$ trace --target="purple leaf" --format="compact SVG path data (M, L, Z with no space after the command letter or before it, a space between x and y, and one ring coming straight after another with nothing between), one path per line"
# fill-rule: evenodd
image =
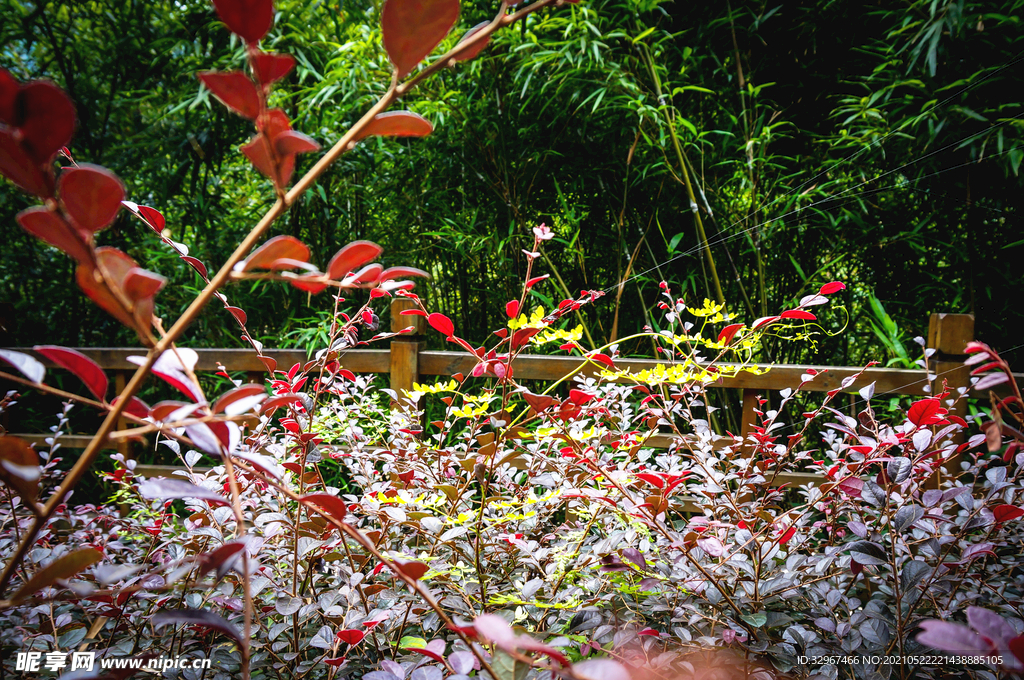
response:
M157 359L152 368L152 373L160 377L196 402L202 401L202 395L199 389L188 376L185 370L192 371L199 357L195 351L187 348L168 349ZM137 365L144 365L146 357L138 356L129 356L126 360Z
M443 680L444 675L440 669L435 666L422 666L415 669L410 676L410 680Z
M499 645L510 647L514 645L516 637L509 625L504 619L497 615L493 614L484 614L475 618L473 624L478 634Z
M631 676L624 666L614 661L607 659L593 659L574 664L572 668L574 676L582 680L631 680Z
M726 546L716 537L712 536L707 538L702 538L697 540L697 546L713 557L719 557L726 553Z
M982 390L990 388L1008 381L1008 376L1003 372L988 374L977 381L973 386L974 390Z
M191 625L196 625L212 629L223 633L241 644L241 637L237 630L224 618L205 610L182 609L159 612L151 617L151 622L154 628L158 628L168 625L184 624Z
M1009 640L1015 637L1017 633L1007 621L997 614L987 609L972 606L967 609L967 619L970 626L976 631L993 642L998 649L1006 649Z
M916 640L920 643L939 650L961 654L978 654L991 650L982 638L965 626L938 620L929 620L921 623L920 625L924 632L918 634Z
M479 664L476 658L470 651L457 651L449 655L448 662L454 672L458 674L468 675Z
M233 568L246 544L241 541L231 541L210 552L200 555L197 560L200 568L198 576L202 576L215 568L218 579L223 577L227 572Z
M995 553L993 549L993 543L989 542L982 542L970 546L963 551L961 557L961 562L964 563L974 560L983 555L990 555L995 557Z
M223 449L221 441L207 423L194 423L185 427L185 431L197 448L212 456L219 457L223 456Z
M139 484L139 493L145 498L152 500L160 500L192 498L216 501L227 504L227 500L219 494L213 491L182 480L163 478L156 478L147 480Z
M42 383L45 376L45 367L41 362L30 356L22 353L0 348L0 359L8 363L13 366L27 378L35 383Z
M621 554L622 558L628 561L642 571L646 571L648 567L645 559L642 553L634 547L629 547L622 549Z
M234 456L250 463L256 468L267 474L279 480L284 476L284 470L270 458L256 452L245 450L241 450L231 454Z

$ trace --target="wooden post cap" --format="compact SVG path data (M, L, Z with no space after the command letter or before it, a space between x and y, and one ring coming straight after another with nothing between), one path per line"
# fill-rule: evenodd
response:
M401 312L407 310L418 309L418 306L413 302L407 299L401 298L394 298L391 304L391 331L396 333L410 326L414 327L416 330L405 337L423 335L426 331L426 318L419 315L402 315Z
M974 339L975 317L971 314L931 313L927 346L935 349L940 353L950 356L963 356L966 345Z

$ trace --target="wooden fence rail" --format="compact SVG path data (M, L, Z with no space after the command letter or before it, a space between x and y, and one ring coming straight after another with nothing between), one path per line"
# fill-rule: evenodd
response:
M822 374L802 389L806 391L824 392L840 388L844 379L860 373L859 379L841 389L850 394L873 382L876 394L911 395L928 395L928 374L923 370L832 366L772 365L767 373L757 375L744 372L722 379L709 387L742 390L742 434L746 436L754 422L758 394L796 387L810 368ZM345 368L357 373L390 374L390 387L396 391L411 390L414 382L421 382L425 376L451 376L457 373L469 375L476 363L475 357L464 352L426 350L423 338L426 328L423 317L399 315L410 303L404 299L392 302L392 324L395 331L414 324L416 332L394 338L389 349L360 349L347 351L340 359ZM969 386L969 373L962 364L964 346L973 339L974 319L973 315L931 314L928 346L937 349L929 368L937 378L931 388L938 392L945 378L952 388ZM517 379L557 380L577 372L587 374L598 370L592 365L582 366L578 357L521 355L512 364ZM196 371L218 371L218 364L233 372L246 372L251 381L261 381L267 376L265 368L250 349L195 349L198 356ZM144 353L140 348L100 348L76 348L114 375L115 387L122 387L137 367L127 357ZM308 360L305 350L264 350L283 369ZM619 368L637 371L653 368L663 361L624 358L615 362ZM85 446L90 438L65 436L61 441L69 448ZM805 483L816 479L813 475L789 474L781 481ZM655 446L667 446L669 437L654 437L651 443ZM47 435L17 435L40 443Z

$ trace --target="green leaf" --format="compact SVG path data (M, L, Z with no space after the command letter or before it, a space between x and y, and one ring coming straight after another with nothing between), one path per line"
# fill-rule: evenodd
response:
M403 636L398 643L398 648L426 648L427 644L426 640L422 638L413 636Z
M639 42L651 34L655 31L657 27L651 27L646 30L639 34L639 35L632 39L633 45Z
M755 628L761 628L767 621L767 614L764 612L757 612L750 614L742 615L741 618L746 623Z
M497 649L491 662L491 666L500 680L524 680L531 666L518 661L503 651Z

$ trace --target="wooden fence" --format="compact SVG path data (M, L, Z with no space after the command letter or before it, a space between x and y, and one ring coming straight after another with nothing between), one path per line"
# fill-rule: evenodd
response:
M852 394L873 381L876 394L909 395L927 395L927 373L923 370L793 365L772 365L769 372L758 375L744 372L722 379L710 387L738 389L742 392L742 434L746 435L753 426L758 395L797 386L808 369L825 373L803 387L803 391L824 392L841 388L843 379L861 373L856 380L841 389ZM395 332L413 324L416 332L394 338L389 349L362 349L346 351L341 360L344 367L357 373L389 373L392 390L407 390L427 376L451 376L458 373L469 375L476 363L476 358L465 352L427 350L423 336L426 330L424 317L399 315L411 303L399 299L392 303L392 325ZM973 337L974 319L973 315L931 314L927 346L936 349L929 367L937 377L932 390L939 391L944 378L951 387L969 386L969 369L962 365L964 347ZM578 371L585 374L595 371L593 366L581 367L577 357L520 355L513 364L516 379L557 380ZM266 369L250 349L195 349L198 355L197 372L216 371L219 363L232 372L247 372L251 381L260 382L266 377ZM145 352L138 348L77 348L114 376L115 389L120 390L137 367L127 357ZM283 369L309 360L304 350L264 350ZM646 359L617 359L616 366L633 371L650 369L663 362ZM780 475L779 483L805 483L818 481L817 475L794 474ZM91 438L82 436L64 436L61 440L66 448L84 447ZM143 473L166 473L173 466L146 466L137 468ZM670 440L667 436L655 436L649 444L665 448ZM30 441L41 442L49 435L17 434ZM962 412L965 406L961 401L957 407Z

